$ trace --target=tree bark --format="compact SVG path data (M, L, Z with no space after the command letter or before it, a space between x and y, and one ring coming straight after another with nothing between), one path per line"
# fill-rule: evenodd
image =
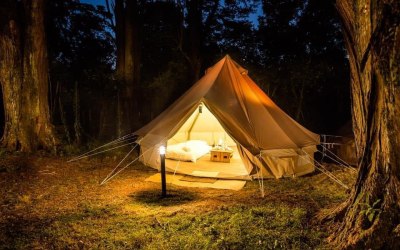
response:
M48 70L47 51L44 26L44 0L27 1L22 1L22 7L18 1L5 0L2 4L2 10L9 11L2 17L0 47L1 51L0 72L0 78L3 91L3 97L5 109L5 130L1 141L1 145L12 151L17 150L25 152L31 152L41 148L49 150L54 150L57 143L53 127L50 122L48 99Z
M138 99L138 84L140 81L140 60L139 15L138 4L137 0L127 0L125 3L121 0L117 0L115 8L116 17L117 45L117 70L116 68L117 79L119 83L118 100L118 109L120 120L117 130L118 136L131 132L138 127L140 122L137 99Z
M400 249L400 243L400 121L400 30L399 26L400 12L400 2L396 0L337 0L337 7L342 18L342 25L350 62L353 115L353 126L360 157L358 178L349 198L340 208L335 217L339 220L337 230L330 238L336 247L346 249Z
M22 59L21 50L22 46L21 41L21 30L18 13L21 9L16 1L7 0L1 2L1 11L0 16L1 20L0 53L0 74L5 114L5 125L1 144L8 149L14 150L20 147L20 144L18 138L22 136L19 127L19 121L21 114L21 92L23 76L22 67Z

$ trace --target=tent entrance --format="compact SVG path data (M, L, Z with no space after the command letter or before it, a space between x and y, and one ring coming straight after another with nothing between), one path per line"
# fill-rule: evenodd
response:
M225 130L217 119L206 106L201 102L198 107L189 117L186 121L172 137L168 140L167 145L173 145L179 143L183 143L190 140L199 140L206 141L208 145L213 146L224 144L222 145L227 146L236 146L236 142L229 135Z
M244 164L238 152L236 143L224 129L217 119L202 102L198 107L176 133L173 137L168 140L166 165L167 171L172 172L201 177L207 177L229 179L250 179L249 173ZM217 146L221 146L233 150L233 154L229 163L211 161L211 157L210 152L196 152L196 146L189 146L193 144L203 143L208 145L209 149ZM169 152L176 149L178 151L182 149L187 150L181 153L185 154L184 159L179 161L180 158L168 159L168 156L172 156ZM186 156L186 154L193 154L191 156ZM188 157L192 160L187 161Z

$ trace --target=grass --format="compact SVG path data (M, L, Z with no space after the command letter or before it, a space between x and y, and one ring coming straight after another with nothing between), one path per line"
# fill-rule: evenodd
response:
M128 169L105 185L99 186L100 182L114 166L115 162L103 161L99 159L87 160L76 163L67 163L65 159L53 158L30 158L23 161L30 166L27 171L1 171L0 194L2 198L0 202L0 249L7 249L311 249L326 248L327 229L311 223L314 215L323 209L334 207L347 197L346 191L323 175L318 173L305 177L276 180L265 180L265 197L261 199L257 182L248 182L243 190L239 191L188 188L168 186L168 197L160 198L159 184L145 182L144 179L155 172L139 164ZM354 174L333 166L332 171L342 180L350 184L354 181Z

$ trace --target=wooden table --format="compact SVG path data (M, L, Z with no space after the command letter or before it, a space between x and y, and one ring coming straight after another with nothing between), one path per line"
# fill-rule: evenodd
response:
M229 163L233 153L233 150L215 149L211 149L210 154L211 152L210 160L216 162L220 162Z

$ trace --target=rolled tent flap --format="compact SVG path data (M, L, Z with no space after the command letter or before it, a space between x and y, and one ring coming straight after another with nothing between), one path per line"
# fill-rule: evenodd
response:
M165 143L173 137L177 138L188 132L181 129L188 120L192 119L200 103L203 103L223 129L236 143L238 151L249 176L270 177L280 178L284 176L300 176L314 171L313 155L319 142L319 135L313 133L302 126L290 117L273 102L253 81L247 74L247 70L240 66L227 55L212 67L208 69L205 75L177 100L156 118L144 127L134 133L141 138L140 142L142 155L140 159L143 163L157 169L159 168L159 158L158 149L160 145Z

